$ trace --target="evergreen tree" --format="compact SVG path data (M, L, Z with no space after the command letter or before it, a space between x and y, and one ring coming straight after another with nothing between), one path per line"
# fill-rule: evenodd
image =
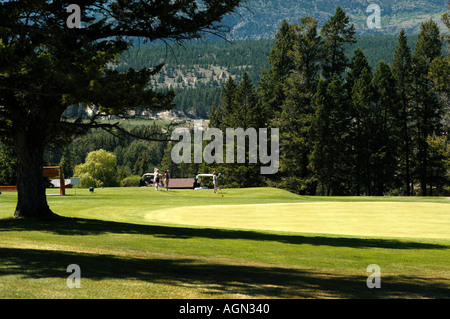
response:
M73 176L74 167L80 163L75 163L74 160L72 153L70 152L68 148L67 147L64 151L59 164L62 168L63 172L63 176L66 178Z
M294 62L289 52L292 51L294 40L294 33L293 26L289 24L285 19L281 24L280 28L275 37L275 42L274 46L271 51L269 58L269 62L272 67L272 69L276 75L276 78L280 79L287 76L294 67Z
M244 72L241 80L239 84L236 88L234 100L233 102L234 106L233 112L228 115L227 128L242 128L245 132L249 129L255 129L257 133L259 128L261 128L266 121L264 110L261 109L261 105L258 101L256 94L256 89L249 77L247 72ZM260 174L260 165L252 160L249 155L249 151L250 147L259 147L256 145L251 145L252 142L250 137L245 136L245 163L227 164L216 167L223 176L222 178L225 185L237 187L246 187L259 186L263 185L263 180ZM236 142L235 147L235 155L238 150L238 146ZM224 157L226 153L224 149Z
M209 127L216 127L220 129L225 133L227 128L236 129L243 129L245 133L249 129L258 131L267 121L267 115L261 107L256 94L256 89L247 72L243 72L241 81L236 87L233 80L228 80L223 92L220 106L215 111L211 118ZM254 146L258 150L258 145L250 145L251 141L250 136L245 136L245 163L233 163L222 164L218 163L208 164L203 163L200 167L203 170L210 171L215 170L221 173L221 184L227 187L243 187L260 186L264 184L263 178L260 173L260 164L249 157L249 148ZM237 153L237 143L234 144L234 153ZM226 155L226 149L227 145L224 145L224 158ZM223 115L222 119L219 118L222 113ZM218 114L218 110L223 112Z
M426 139L429 146L429 175L430 191L429 196L436 195L433 190L435 189L442 194L442 190L444 186L450 184L450 146L447 135L443 135L441 136L432 137L430 136Z
M335 15L330 18L324 25L321 30L321 34L323 39L323 75L326 79L330 79L335 75L340 76L345 70L348 65L348 59L345 53L346 46L355 43L355 29L353 24L350 24L348 15L346 15L342 8L338 7L336 10Z
M321 79L319 82L317 91L313 98L313 102L315 106L315 113L311 127L311 132L314 142L311 157L310 167L314 173L322 189L321 193L327 195L345 195L350 193L351 179L351 163L349 160L349 145L348 136L350 117L345 94L343 81L339 76L335 75L328 81Z
M443 127L443 132L448 135L450 135L450 55L447 53L450 53L450 35L447 33L443 35L443 36L447 43L446 44L447 52L446 56L440 56L434 59L431 66L429 76L433 82L435 90L438 95L439 99L443 109L443 117L442 121ZM442 15L442 20L450 32L450 14L447 12ZM450 0L448 4L448 9L450 9Z
M256 94L256 89L247 72L243 72L242 79L236 89L236 93L234 103L235 108L229 115L230 121L233 125L234 128L242 128L245 130L250 127L258 129L263 122L264 117L264 113L259 106Z
M350 128L352 151L353 164L355 172L355 178L356 194L357 196L361 195L361 187L365 185L366 194L370 194L369 157L370 157L369 134L368 128L370 120L370 112L371 104L373 101L373 91L371 85L372 78L370 70L366 68L363 68L360 76L356 78L352 89L351 100L351 112L353 121Z
M231 117L235 110L235 98L237 86L235 82L232 77L229 77L222 88L220 103L220 105L214 108L211 113L210 118L210 126L220 128L222 129L227 127L232 121Z
M398 113L397 105L399 101L396 91L391 88L395 88L395 80L388 64L381 60L374 73L372 84L375 96L375 102L371 111L370 124L367 136L368 136L370 145L370 168L372 183L372 194L379 196L385 195L386 191L394 186L394 178L397 165L397 159L402 147L398 147L399 143L401 128L397 124Z
M315 194L317 183L309 167L309 158L312 146L312 141L309 132L314 111L312 103L312 98L315 92L319 76L320 68L320 37L317 31L317 21L309 16L301 20L302 24L294 26L295 34L293 48L289 53L295 64L295 68L291 72L285 83L285 94L286 98L279 118L273 123L281 129L280 176L279 186L300 194Z
M404 183L407 197L408 196L412 195L411 164L411 131L410 126L411 120L410 97L410 90L412 78L411 73L411 51L408 45L404 29L403 31L402 29L398 37L398 44L394 54L392 69L392 73L396 81L395 88L397 94L399 98L397 110L395 113L397 124L401 129L400 136L400 140L402 147L400 158L401 175L403 176Z
M364 52L359 46L355 51L351 62L349 66L350 70L346 75L346 81L345 85L346 87L350 98L351 96L351 91L355 82L361 75L364 69L371 70L371 68Z
M140 176L149 171L150 156L149 156L148 152L140 152L134 165L132 173L135 175L139 175Z
M131 111L142 107L152 111L172 109L173 92L159 93L150 88L150 77L157 75L163 65L157 65L153 68L133 69L120 72L109 67L119 55L135 44L129 40L137 37L150 42L159 40L180 42L201 37L206 31L222 33L224 27L219 23L225 15L235 10L241 0L226 0L194 1L107 1L100 0L83 1L83 28L69 28L67 24L67 1L30 0L26 1L0 1L0 67L2 74L0 80L0 132L8 137L17 155L17 176L18 198L14 217L40 219L56 217L48 205L42 181L43 152L51 146L60 147L69 143L75 135L85 134L92 128L101 127L110 132L125 131L119 124L101 123L99 115L126 117ZM99 106L89 121L66 121L62 115L70 105Z
M293 49L294 41L294 27L286 21L283 21L280 28L275 37L275 43L269 55L269 62L271 66L271 69L263 72L260 82L258 84L258 97L262 104L262 108L266 110L269 118L274 118L281 111L282 105L286 97L284 87L285 82L289 74L294 68L294 62L291 53Z
M417 165L415 171L420 183L421 195L424 196L428 195L427 187L431 181L429 174L430 170L429 151L429 145L426 140L430 136L440 135L441 131L441 125L442 107L438 101L438 97L434 89L433 83L429 77L430 68L433 60L441 55L442 44L440 38L440 33L438 25L434 21L430 20L421 24L421 29L412 59L412 97L411 102L414 121L414 138L417 149L416 160Z
M370 108L373 101L373 90L371 86L372 76L369 64L362 50L359 47L355 52L347 78L346 86L348 91L346 92L348 101L351 108L352 123L349 128L349 137L351 141L351 147L352 159L354 170L354 184L356 188L356 195L360 196L364 185L367 194L369 191L369 160L370 152L368 142L368 129Z

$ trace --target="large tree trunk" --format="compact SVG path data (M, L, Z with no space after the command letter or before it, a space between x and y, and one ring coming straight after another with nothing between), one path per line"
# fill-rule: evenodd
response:
M38 127L32 128L29 127L15 132L15 148L17 155L17 178L18 200L14 216L16 218L52 219L58 216L51 211L47 203L43 172L43 159L45 139L44 134L44 129Z

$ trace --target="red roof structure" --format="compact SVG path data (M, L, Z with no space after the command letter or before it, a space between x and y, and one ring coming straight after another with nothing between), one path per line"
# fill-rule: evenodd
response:
M169 180L169 189L192 189L193 187L193 178L173 178Z

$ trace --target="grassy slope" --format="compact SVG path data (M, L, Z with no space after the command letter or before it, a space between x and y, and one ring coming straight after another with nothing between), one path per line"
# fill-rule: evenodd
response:
M10 219L15 204L16 194L6 192L0 196L0 298L254 298L339 297L343 298L402 297L449 297L450 233L448 229L450 200L443 198L335 198L301 197L277 189L222 190L223 198L208 191L188 191L156 192L153 188L117 189L96 189L92 195L86 190L69 190L69 197L49 196L50 205L56 213L70 218L62 222L37 222ZM73 263L80 265L82 273L82 289L69 289L66 285L66 267ZM380 265L382 273L382 289L373 290L366 288L367 268L371 263ZM394 212L383 218L383 210L390 211L394 207Z

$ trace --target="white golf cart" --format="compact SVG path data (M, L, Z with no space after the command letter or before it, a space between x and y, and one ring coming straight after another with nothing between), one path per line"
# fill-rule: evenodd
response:
M141 187L144 186L144 187L148 186L152 186L154 182L154 173L146 173L141 177L139 186Z

